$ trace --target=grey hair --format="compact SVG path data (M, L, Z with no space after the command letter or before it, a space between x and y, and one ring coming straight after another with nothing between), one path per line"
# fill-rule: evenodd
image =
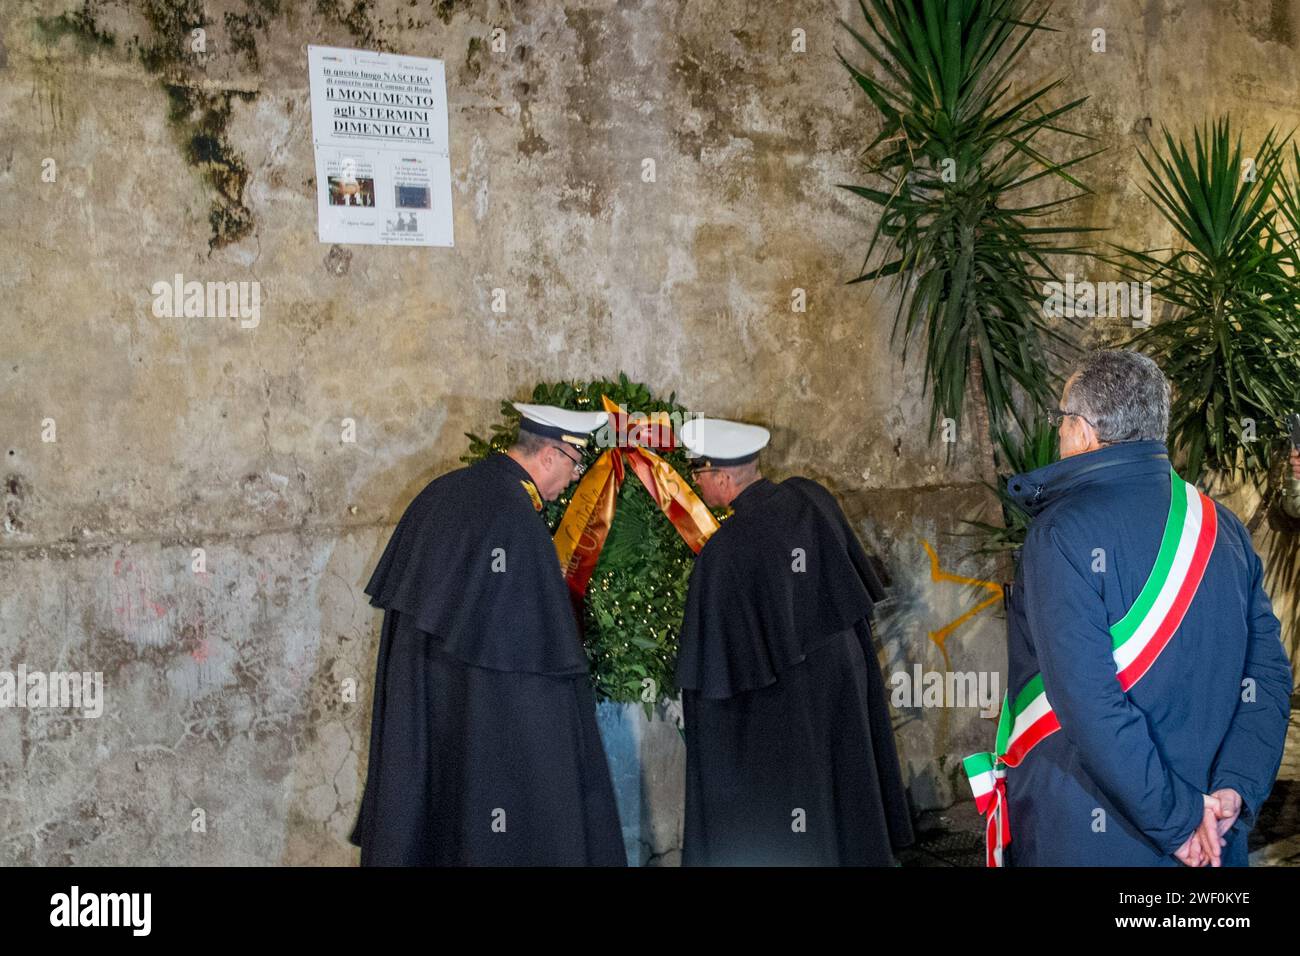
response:
M758 460L754 459L752 461L737 465L727 466L721 466L720 470L729 472L737 483L748 481L761 476Z
M520 452L529 457L533 457L539 454L548 447L560 448L562 444L559 440L529 432L521 429L514 443L511 448Z
M1069 408L1062 409L1083 415L1093 423L1100 443L1112 443L1134 441L1166 441L1170 414L1170 386L1159 366L1149 357L1134 351L1122 350L1098 350L1089 353L1075 370L1075 376L1068 393Z

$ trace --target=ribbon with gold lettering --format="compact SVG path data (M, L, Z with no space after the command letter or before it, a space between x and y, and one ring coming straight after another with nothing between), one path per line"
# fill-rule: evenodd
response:
M618 493L630 467L654 501L695 554L718 527L718 521L675 469L652 449L671 450L679 447L667 413L627 414L607 396L601 396L617 444L603 451L580 481L554 536L556 549L569 586L575 597L581 597L585 592L613 522Z

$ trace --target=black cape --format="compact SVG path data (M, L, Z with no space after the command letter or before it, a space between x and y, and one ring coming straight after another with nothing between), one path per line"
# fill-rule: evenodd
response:
M690 582L676 671L683 698L687 756L683 865L891 865L894 851L911 843L913 836L882 679L871 638L869 615L885 590L831 493L811 479L791 478L779 484L760 478L732 501L733 513L700 551Z
M385 609L375 680L368 772L359 815L350 840L362 849L361 865L627 865L609 770L598 729L587 661L553 542L524 485L527 470L502 453L434 479L408 506L365 590L374 606Z

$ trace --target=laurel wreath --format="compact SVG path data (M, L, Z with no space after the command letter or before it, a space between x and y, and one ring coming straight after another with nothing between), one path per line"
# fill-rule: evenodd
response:
M622 485L613 522L583 602L584 637L595 691L600 699L644 704L648 717L657 701L671 702L678 694L674 676L678 637L694 555L636 477L629 477ZM671 393L667 400L657 399L645 384L632 382L621 372L616 379L538 383L527 401L582 411L601 410L604 395L631 412L688 414ZM516 439L520 415L509 401L501 402L502 422L492 425L489 439L466 432L471 444L462 461L473 462L493 452L506 450ZM542 513L553 534L568 506L576 481L554 501L547 503ZM691 486L686 455L679 449L660 453ZM592 446L584 454L584 464L590 467L602 449Z

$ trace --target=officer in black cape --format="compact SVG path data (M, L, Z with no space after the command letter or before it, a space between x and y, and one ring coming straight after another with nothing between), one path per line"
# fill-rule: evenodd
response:
M408 506L365 590L373 605L385 610L376 671L368 773L359 815L350 840L361 849L361 865L628 865L611 780L596 720L587 660L553 540L539 511L581 473L582 448L608 415L520 403L520 435L515 446L433 480Z
M728 505L734 510L698 555L689 586L676 673L682 691L687 758L683 865L892 865L894 851L912 843L913 835L883 683L871 637L869 614L885 591L832 494L816 482L795 476L777 484L761 476L756 458L770 436L765 428L716 419L695 419L681 428L681 440L695 459L693 471L705 502L712 507Z

